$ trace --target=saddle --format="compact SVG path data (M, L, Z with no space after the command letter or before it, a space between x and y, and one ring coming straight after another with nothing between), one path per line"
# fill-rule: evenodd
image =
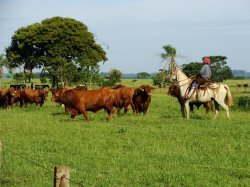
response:
M199 74L195 76L192 80L192 82L189 86L187 90L188 90L186 94L185 94L186 96L188 92L189 93L193 84L195 84L194 92L196 93L196 100L198 100L198 93L200 90L204 91L208 88L210 88L211 83L213 83L212 81L208 80L209 79L203 77Z

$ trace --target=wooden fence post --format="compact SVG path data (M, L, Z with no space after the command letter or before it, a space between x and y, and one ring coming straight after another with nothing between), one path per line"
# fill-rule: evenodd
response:
M3 147L2 149L3 144L1 138L0 141L0 187L2 183L2 161L3 163L2 158L3 158L2 155L2 151Z
M70 170L68 166L55 166L54 169L54 187L69 187L70 185L69 181L70 177Z
M239 91L240 86L241 88L241 84L237 84L236 87L237 85L237 94Z

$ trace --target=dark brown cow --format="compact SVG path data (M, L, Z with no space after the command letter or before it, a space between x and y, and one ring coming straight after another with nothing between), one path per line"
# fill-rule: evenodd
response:
M112 120L112 115L115 111L113 107L114 103L114 91L110 89L107 89L103 88L101 89L95 90L91 90L83 91L75 89L67 89L69 90L60 89L52 96L51 100L54 102L60 103L64 104L67 109L71 114L71 118L73 118L77 115L82 114L89 123L90 119L88 116L87 111L97 112L99 110L104 109L107 111L108 115L108 120Z
M7 106L12 106L14 101L13 102L15 89L13 88L2 88L4 89L0 89L0 107L7 108L9 107Z
M42 106L47 99L48 95L48 91L46 91L42 89L33 90L33 89L26 88L26 89L21 90L20 93L20 107L24 106L23 105L27 106L27 103L34 103L38 105Z
M147 112L147 110L151 101L152 90L155 89L155 88L148 85L143 85L136 89L135 90L133 97L133 103L135 107L135 112L137 113L141 113L146 114Z
M183 97L181 97L180 89L178 85L174 84L170 85L170 86L167 94L177 98L179 103L181 107L182 116L185 117L186 117L185 106L185 101ZM212 103L213 102L209 101L204 103L197 102L193 102L191 103L190 101L189 105L190 107L190 111L192 111L193 113L194 108L194 104L198 109L202 104L203 106L206 110L206 112L209 112L213 110Z

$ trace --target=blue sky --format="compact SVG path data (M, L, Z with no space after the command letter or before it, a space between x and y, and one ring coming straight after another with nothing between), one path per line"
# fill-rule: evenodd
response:
M160 55L163 46L170 44L177 49L177 54L183 56L176 59L179 65L193 61L201 61L202 56L213 55L222 55L228 57L227 63L233 70L243 70L250 71L250 58L248 55L250 51L250 0L0 0L0 53L4 53L4 49L11 43L11 37L18 28L32 24L54 16L70 17L82 22L88 26L90 32L94 33L97 43L101 44L107 53L108 61L104 64L100 64L102 72L106 72L114 68L120 70L124 73L152 72L156 72L162 67Z

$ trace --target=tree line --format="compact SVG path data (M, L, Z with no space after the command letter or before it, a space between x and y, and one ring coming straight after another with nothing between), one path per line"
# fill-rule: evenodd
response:
M64 86L71 83L86 84L113 85L121 80L122 72L116 69L113 69L106 73L100 73L100 62L106 63L108 59L105 51L100 44L96 44L94 34L90 32L85 24L71 18L53 17L28 26L20 28L13 34L10 45L6 48L6 55L0 55L0 77L3 73L3 66L7 67L12 75L15 68L22 69L22 72L14 74L14 78L22 78L29 83L34 75L34 69L40 69L39 79L44 83L50 81L53 86ZM167 77L168 73L167 63L176 58L176 49L170 45L163 46L164 52L160 54L163 62L162 69L152 77L154 84L164 87L168 81ZM223 56L209 56L212 63L211 67L213 74L212 79L216 81L222 81L233 76L230 68L226 64L227 57ZM192 76L198 73L202 63L200 62L190 62L192 63L182 65L182 69L188 76ZM150 78L150 74L146 72L138 72L136 78L143 79Z

